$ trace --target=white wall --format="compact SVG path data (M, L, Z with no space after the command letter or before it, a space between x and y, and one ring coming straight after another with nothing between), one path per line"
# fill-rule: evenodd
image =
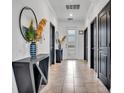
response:
M38 22L43 18L45 17L47 20L47 24L44 30L44 36L45 40L41 40L43 41L37 44L38 46L38 54L41 53L49 53L49 37L50 33L49 26L50 20L56 27L57 29L57 23L56 16L54 12L48 3L46 1L48 0L13 0L13 5L12 10L13 8L12 15L12 32L13 30L12 35L12 48L13 50L12 55L12 59L13 61L19 59L24 58L30 56L29 51L29 46L30 44L25 41L20 33L19 24L19 15L21 10L24 6L28 6L32 8L34 10L38 20Z
M77 34L79 33L79 30L83 30L84 29L83 24L84 26L83 22L75 21L65 21L59 20L58 23L58 28L59 36L61 37L65 35L67 35L67 30L73 29L76 30L77 43L76 41L77 44L75 45L77 45L76 48L76 59L84 59L84 55L83 57L84 53L84 49L83 51L84 47L83 49L84 45L83 46L84 42L84 39L83 41L84 36L82 35ZM63 59L67 59L67 48L66 47L67 43L67 39L66 39L62 46L63 50Z
M98 14L102 9L110 0L93 0L93 1L88 11L87 17L85 21L85 25L84 26L85 28L88 27L88 62L90 67L90 45L91 47L90 42L90 36L91 32L90 28L90 24L93 20L94 18L98 16ZM97 23L97 25L98 25L98 24ZM98 32L98 29L97 30ZM98 37L97 36L97 38L98 38Z
M52 22L55 26L57 31L57 18L55 13L51 6L47 0L13 0L12 3L13 4L12 7L12 59L13 61L27 57L29 57L30 56L29 51L30 48L29 47L30 44L25 41L22 36L20 32L19 25L19 16L21 9L25 6L31 7L34 10L37 17L38 23L42 18L46 18L47 20L47 24L44 30L43 37L44 35L45 40L42 40L42 42L37 43L37 46L38 54L43 53L47 53L48 55L49 51L49 46L50 40L49 42L50 38L49 39L50 35L50 24L48 23ZM12 93L17 93L17 89L14 77L14 75L12 79L13 84Z

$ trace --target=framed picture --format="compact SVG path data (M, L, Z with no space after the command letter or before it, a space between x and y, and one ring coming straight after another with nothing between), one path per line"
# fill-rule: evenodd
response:
M55 34L56 42L57 44L58 42L59 36L59 32L57 30Z
M84 31L83 33L83 30L79 30L79 35L83 35Z

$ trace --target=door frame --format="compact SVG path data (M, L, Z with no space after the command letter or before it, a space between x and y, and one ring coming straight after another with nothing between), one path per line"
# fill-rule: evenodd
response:
M94 69L94 23L96 20L94 18L90 25L90 33L91 31L90 38L90 68Z
M88 61L88 26L84 31L84 60Z
M90 34L90 68L94 69L97 72L97 67L98 67L98 64L97 61L98 61L97 59L98 59L98 55L97 55L97 49L98 48L96 43L96 47L94 46L94 41L97 43L98 42L97 36L99 35L97 34L97 28L98 26L97 26L97 17L94 18L93 21L91 22L91 24L90 24L90 32L92 33ZM97 57L96 60L94 60L94 56L96 56ZM96 33L96 36L93 34ZM95 30L94 30L94 27L95 27ZM96 41L94 40L96 38ZM96 29L96 32L95 32ZM96 64L96 67L95 67ZM96 55L95 54L96 53ZM94 25L95 25L95 26ZM96 62L95 62L96 61Z
M50 65L55 64L55 26L52 24L52 22L50 22ZM51 51L53 51L52 55L51 55ZM51 48L53 49L51 50ZM51 57L53 58L51 59ZM53 41L51 42L51 41ZM53 44L52 43L53 42ZM51 61L51 60L53 60Z

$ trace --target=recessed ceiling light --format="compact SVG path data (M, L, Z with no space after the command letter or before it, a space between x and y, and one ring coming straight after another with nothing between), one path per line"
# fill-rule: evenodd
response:
M72 13L69 14L71 18L73 15Z

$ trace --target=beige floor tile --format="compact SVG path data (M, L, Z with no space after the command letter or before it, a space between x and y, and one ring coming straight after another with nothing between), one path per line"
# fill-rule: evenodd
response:
M65 78L64 83L73 83L74 82L73 79L66 79Z
M80 78L74 78L74 86L77 87L83 87L84 85L84 81Z
M88 93L85 87L75 87L75 93Z
M104 87L98 87L98 92L101 93L109 93L109 91Z
M62 87L58 87L57 85L57 87L53 86L46 92L51 93L61 93Z
M72 86L64 86L62 89L62 93L74 93L74 87Z

